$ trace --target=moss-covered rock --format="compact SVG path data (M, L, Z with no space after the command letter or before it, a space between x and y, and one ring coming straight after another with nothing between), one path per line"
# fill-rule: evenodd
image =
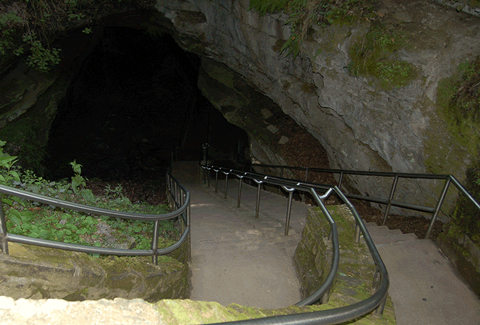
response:
M329 206L328 209L337 225L340 245L340 261L338 273L334 284L329 293L329 300L323 308L336 308L349 305L366 299L372 295L374 291L372 285L375 272L375 267L368 249L363 241L355 243L355 221L347 206ZM302 239L295 253L294 260L296 269L299 276L303 298L305 298L318 289L319 285L323 283L331 267L332 255L331 242L328 238L330 226L319 208L311 208L308 214L307 221L302 235ZM383 318L370 315L366 316L356 321L355 324L396 324L394 311L392 302L388 296Z
M152 302L165 299L187 298L189 293L188 269L187 265L169 257L159 257L159 265L152 265L150 257L116 257L94 258L86 254L21 244L9 243L9 249L10 255L0 254L0 265L2 269L0 295L9 296L15 298L28 298L35 299L56 298L68 300L94 300L103 298L112 299L116 297L121 297L130 299L139 298Z

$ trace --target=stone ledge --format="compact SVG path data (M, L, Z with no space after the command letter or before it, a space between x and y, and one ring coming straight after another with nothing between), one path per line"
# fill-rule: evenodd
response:
M63 324L75 325L80 324L100 324L104 325L117 324L135 324L142 325L159 324L177 325L192 324L203 324L244 320L255 318L320 311L328 309L333 306L322 305L301 307L293 306L277 309L266 309L246 307L234 304L225 307L216 302L209 302L186 300L163 300L153 304L140 299L129 300L120 298L109 300L103 299L95 301L71 302L58 299L39 300L15 299L0 296L0 316L3 325L13 325L34 324L38 325ZM371 316L362 318L350 324L393 324L385 322L385 317L381 319Z
M57 298L71 301L94 300L103 298L110 299L119 297L129 299L140 298L153 302L163 299L187 298L189 293L188 272L188 266L170 257L159 257L159 265L152 265L150 257L117 257L93 258L87 254L14 243L9 244L10 255L0 254L0 267L3 271L0 275L0 295L8 296L17 299L21 298L40 299Z

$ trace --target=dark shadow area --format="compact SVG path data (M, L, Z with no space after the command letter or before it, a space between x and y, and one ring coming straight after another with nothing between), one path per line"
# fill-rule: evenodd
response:
M174 151L178 159L199 160L202 154L201 145L207 141L220 141L216 146L229 153L237 144L240 137L246 145L249 139L244 131L228 123L200 92L197 83L200 60L197 56L182 50L169 35L153 38L141 30L116 27L104 27L101 41L83 63L79 72L73 76L66 96L61 102L49 135L48 156L45 164L47 171L46 177L52 180L73 176L73 172L69 163L74 160L83 165L82 176L105 180L138 180L163 178Z

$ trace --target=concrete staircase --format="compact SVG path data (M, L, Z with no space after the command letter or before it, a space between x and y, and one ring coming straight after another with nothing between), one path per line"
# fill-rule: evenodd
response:
M367 229L375 243L377 248L386 245L394 243L399 243L401 242L417 240L418 239L416 235L412 233L404 234L398 229L391 230L386 226L377 226L374 222L366 224Z
M304 219L308 206L298 202L294 202L289 236L283 236L287 201L285 197L268 192L261 191L260 218L254 218L256 187L243 185L241 208L236 207L236 199L238 182L235 178L229 181L228 198L224 200L224 174L220 179L217 194L214 190L214 181L210 188L198 182L198 166L180 165L176 174L192 193L192 299L217 301L225 305L234 302L244 305L268 308L278 308L299 301L298 284L291 260L305 223ZM404 234L399 230L393 230L371 223L366 226L389 272L390 284L389 293L394 304L398 325L446 325L451 324L480 325L480 301L456 273L451 264L432 241L417 238L414 234Z
M452 324L473 325L480 325L480 303L477 297L461 279L450 262L441 252L432 240L419 239L413 234L404 234L399 230L391 230L384 226L379 226L369 222L366 226L386 266L390 280L390 286L389 293L394 305L398 325L448 325Z
M288 201L286 197L269 192L262 191L259 217L255 219L256 198L257 188L243 183L241 207L237 208L238 179L233 178L229 180L228 195L225 200L225 177L219 180L218 193L215 192L214 181L209 188L202 182L190 182L195 171L191 170L186 176L180 174L179 178L186 183L191 194L191 219L192 285L191 300L217 301L225 306L234 303L246 306L272 309L289 306L301 300L299 283L293 263L293 255L300 240L309 206L295 201L292 207L292 217L288 236L284 236L286 210ZM187 171L187 166L183 166L180 170Z

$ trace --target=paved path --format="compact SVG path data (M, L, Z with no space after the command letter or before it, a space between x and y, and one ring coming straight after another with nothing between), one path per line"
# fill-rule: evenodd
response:
M209 188L194 180L197 170L182 166L183 173L180 177L192 194L192 280L193 286L192 299L217 301L225 305L234 302L249 306L272 308L285 306L300 300L299 287L291 260L303 228L307 205L296 202L293 209L290 236L283 236L287 200L283 197L262 191L259 219L254 219L256 187L244 187L241 208L236 209L237 181L230 181L228 200L223 199L225 182L219 182L218 193L214 193L213 185ZM386 265L390 279L390 295L393 301L399 325L441 325L445 324L480 325L480 303L477 297L459 277L448 260L444 257L431 240L419 240L412 234L403 234L398 230L389 230L385 227L375 227L368 225L369 231Z
M256 187L244 184L242 188L242 204L237 209L238 180L232 178L229 182L228 199L224 198L224 180L220 181L217 194L213 182L209 188L201 182L196 182L184 174L178 176L186 185L191 194L192 264L192 288L191 299L218 302L224 305L235 303L252 307L277 308L288 306L301 300L300 287L293 264L293 255L300 239L309 205L295 202L292 208L292 219L288 236L284 236L284 230L287 202L286 197L262 191L259 218L255 218ZM193 174L197 170L190 170ZM183 170L189 168L184 166Z
M467 325L480 325L480 302L476 296L470 289L457 275L455 270L449 261L440 251L434 242L424 239L420 240L413 234L403 234L398 230L390 230L385 226L379 227L369 224L367 227L386 266L390 280L389 294L393 300L398 325L454 325L458 324Z

